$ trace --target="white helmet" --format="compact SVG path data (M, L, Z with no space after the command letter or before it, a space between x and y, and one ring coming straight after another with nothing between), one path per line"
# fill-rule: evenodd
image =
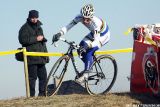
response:
M81 10L81 13L84 18L93 18L94 12L94 8L92 4L88 4L84 6L83 6Z

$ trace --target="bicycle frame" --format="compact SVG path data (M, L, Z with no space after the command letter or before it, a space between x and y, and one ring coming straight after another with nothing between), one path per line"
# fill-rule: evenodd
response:
M79 48L80 47L76 45L75 42L69 42L66 40L62 38L59 39L62 40L62 41L67 43L68 45L69 43L69 47L66 53L64 54L67 55L69 58L68 62L71 58L72 65L73 63L74 70L76 74L77 77L79 77L80 73L78 70L77 65L76 67L75 59L73 55L73 50L78 50ZM104 75L102 71L102 69L95 55L93 55L93 59L97 62L99 67L102 74L103 75ZM96 75L92 75L91 77L93 77L97 75L99 75L97 71L99 71L97 69L98 68L95 64L97 74L96 72ZM81 56L80 54L79 56Z
M98 61L95 55L93 56L95 61L96 62L97 62L100 69L103 74L102 69L99 63L101 62L98 62ZM96 70L97 71L98 71L96 66L95 64Z
M77 76L78 77L79 77L79 73L80 74L77 67L74 56L73 55L73 50L78 50L76 49L75 48L75 47L71 45L70 45L66 53L64 54L67 55L69 58L68 63L71 58L72 65L73 63L74 70ZM67 43L69 42L65 41L63 42L67 42ZM70 44L73 42L69 43Z

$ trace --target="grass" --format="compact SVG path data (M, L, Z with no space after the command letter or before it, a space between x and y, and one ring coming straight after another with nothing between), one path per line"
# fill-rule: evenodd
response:
M79 94L61 95L57 95L50 97L42 97L24 98L19 98L7 100L0 100L0 107L133 107L133 105L142 104L159 104L160 102L159 98L146 94L142 94L124 93L112 93L114 94L108 93L110 94L102 95L89 95Z

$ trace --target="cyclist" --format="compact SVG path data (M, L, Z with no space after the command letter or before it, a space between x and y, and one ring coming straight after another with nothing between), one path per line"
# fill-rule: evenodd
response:
M90 33L88 33L80 43L80 49L78 50L78 54L81 54L82 56L81 60L83 61L85 66L84 71L83 71L80 73L81 75L79 79L76 81L80 82L84 81L84 79L88 77L88 73L93 62L93 55L95 52L97 50L104 45L110 40L110 33L109 28L106 22L100 18L95 16L94 13L95 13L94 8L92 4L88 4L84 6L83 6L80 12L80 14L75 17L67 26L63 27L62 28L57 34L53 35L52 43L58 41L61 36L66 34L67 30L68 31L75 25L79 22L80 22L87 27L90 31Z

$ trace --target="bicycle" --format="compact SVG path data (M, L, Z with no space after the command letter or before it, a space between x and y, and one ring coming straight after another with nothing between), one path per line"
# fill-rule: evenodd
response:
M110 55L101 55L97 57L94 54L94 61L91 67L91 72L87 73L89 74L89 76L87 80L85 80L84 85L87 91L90 95L104 94L110 91L110 90L115 82L117 75L117 64L115 59ZM45 88L45 92L46 96L51 96L56 94L61 86L64 76L67 71L68 64L70 60L71 59L74 69L74 70L76 74L76 78L80 76L80 72L79 72L75 63L75 61L73 53L74 50L78 50L80 47L80 46L75 44L75 42L70 42L63 38L60 38L60 40L68 44L69 46L68 50L67 51L63 56L59 58L53 66L47 78L47 80ZM55 86L51 88L49 87L51 84ZM106 68L106 69L103 68L107 67Z

